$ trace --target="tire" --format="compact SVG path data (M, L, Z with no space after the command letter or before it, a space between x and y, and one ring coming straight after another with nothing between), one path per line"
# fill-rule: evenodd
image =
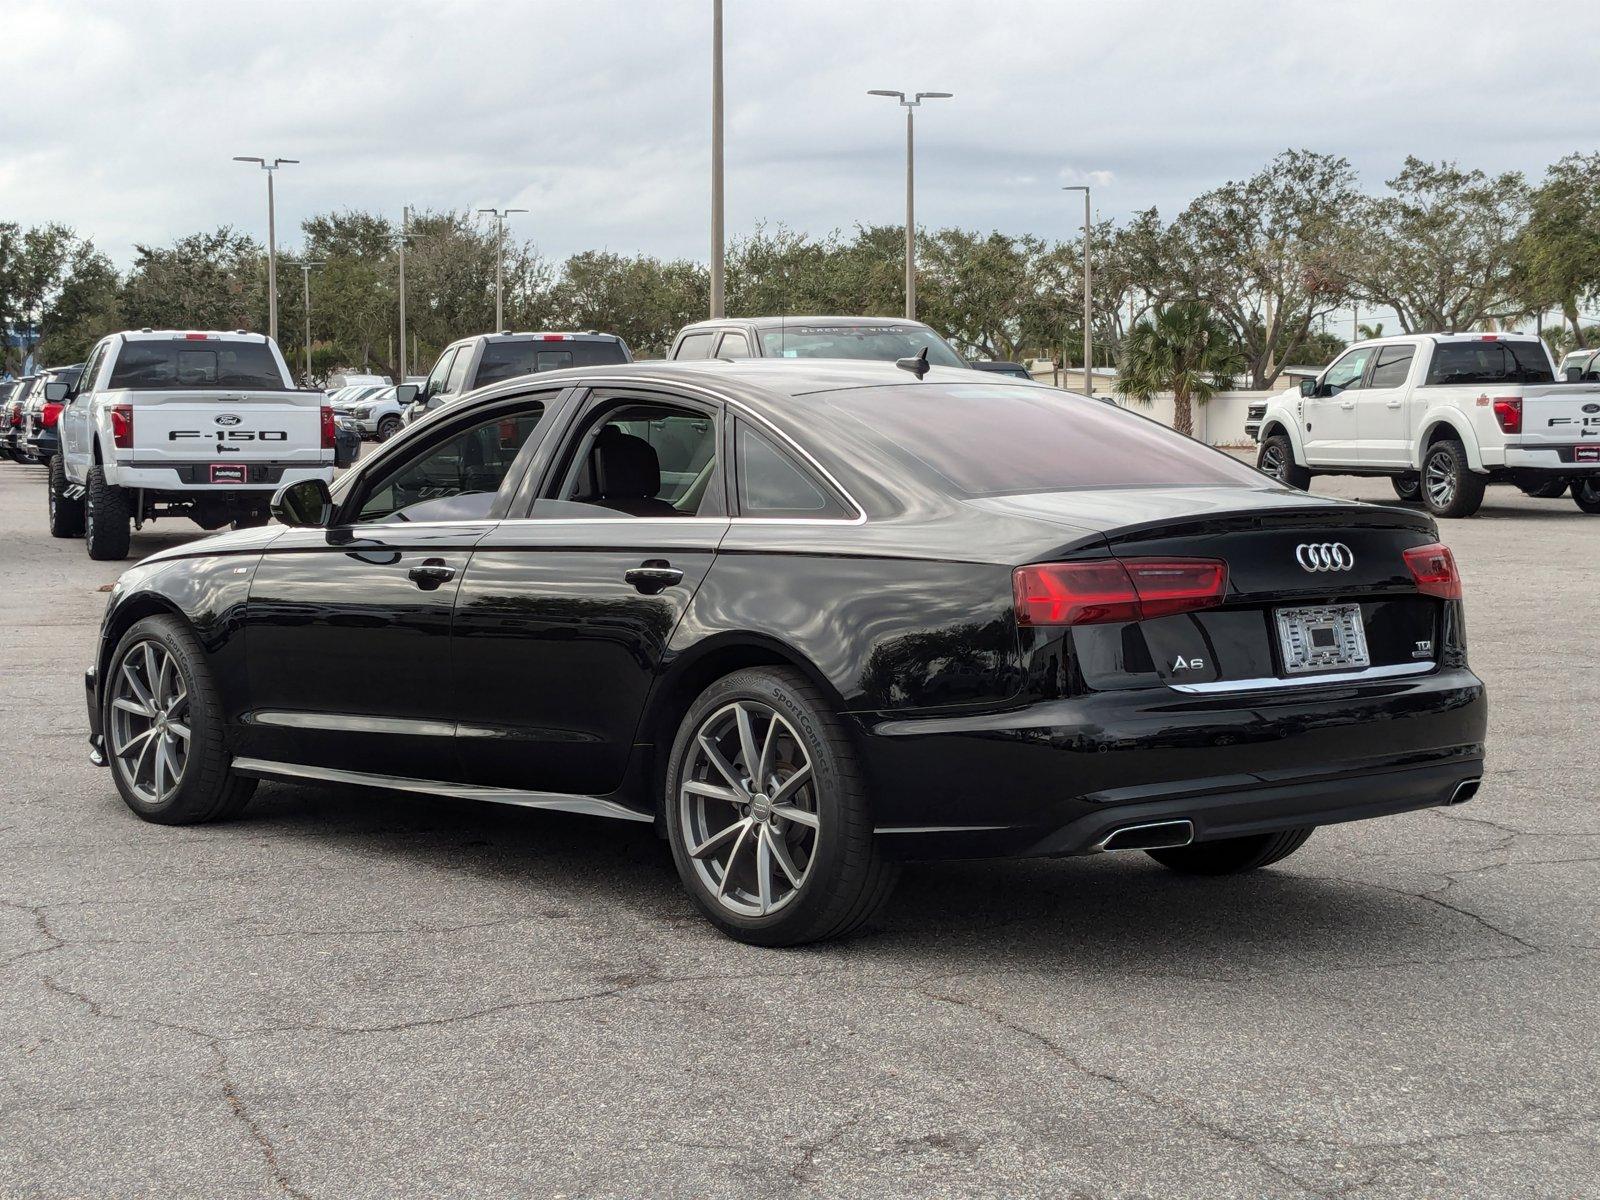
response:
M1403 475L1391 476L1391 482L1394 492L1400 500L1407 502L1417 502L1421 495L1421 479L1419 473L1408 473Z
M85 519L84 502L82 498L71 498L66 494L68 486L61 455L51 457L47 487L49 526L52 537L65 539L83 536Z
M770 947L792 946L846 936L861 927L886 901L899 872L882 859L873 833L864 777L845 729L817 688L795 669L762 667L741 670L713 683L696 699L682 721L668 762L663 810L672 851L683 884L706 917L726 935L743 942ZM770 753L765 792L750 788L739 729L743 711L759 758ZM701 738L712 741L733 779L710 759ZM697 783L722 794L692 794L684 788ZM785 796L785 780L805 777L805 781ZM786 818L782 813L799 811L808 819ZM760 885L762 865L769 883Z
M265 526L271 518L269 513L264 511L254 511L241 514L233 519L230 523L232 529L239 530Z
M1276 479L1285 486L1304 491L1309 490L1311 475L1308 469L1295 463L1292 443L1286 434L1279 433L1271 436L1262 443L1258 456L1257 469Z
M1572 497L1580 509L1586 513L1600 514L1600 477L1590 477L1572 482Z
M95 466L88 472L85 499L85 539L89 557L94 560L107 561L121 560L127 558L131 539L130 517L127 496L124 490L107 483L103 467Z
M1241 873L1266 867L1288 856L1305 843L1314 831L1314 826L1273 833L1196 843L1186 846L1146 851L1153 859L1172 870L1182 874L1215 876Z
M157 824L180 825L220 820L237 815L249 801L257 781L234 775L225 742L221 703L203 649L186 623L174 615L155 615L136 622L119 641L105 679L101 710L106 754L115 785L128 807L142 819ZM123 700L161 715L159 720L126 709ZM178 782L173 786L169 765L177 770Z
M1533 486L1518 485L1523 494L1532 498L1543 499L1558 499L1567 491L1569 481L1565 478L1556 478Z
M1486 478L1471 471L1462 442L1453 438L1445 438L1430 445L1425 453L1421 475L1424 505L1435 517L1456 518L1469 517L1476 513L1481 505L1486 485Z
M391 415L382 419L377 426L375 437L378 442L385 442L401 431L403 424L399 416Z

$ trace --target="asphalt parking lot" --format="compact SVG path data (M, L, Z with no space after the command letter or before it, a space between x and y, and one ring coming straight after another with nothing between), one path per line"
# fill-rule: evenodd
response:
M698 917L649 829L583 818L362 791L264 784L243 820L184 830L141 824L86 755L81 676L109 584L120 570L46 534L42 469L2 464L0 482L0 1194L7 1196L524 1196L1572 1197L1600 1195L1600 832L1593 751L1600 686L1591 639L1600 614L1600 517L1496 487L1478 518L1444 525L1466 577L1471 658L1491 690L1490 765L1481 795L1466 806L1326 829L1279 867L1235 881L1180 879L1138 855L1049 862L932 865L911 870L876 928L846 945L772 952L727 942ZM195 536L192 525L163 523L134 539L134 556ZM1387 481L1341 480L1315 490L1387 501Z

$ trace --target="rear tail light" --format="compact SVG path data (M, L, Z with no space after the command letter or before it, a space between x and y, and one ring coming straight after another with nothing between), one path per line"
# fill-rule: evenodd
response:
M332 406L322 406L320 411L321 421L321 448L326 449L333 449L336 444L336 426Z
M1027 626L1058 626L1138 621L1214 607L1223 603L1227 584L1227 564L1216 560L1184 559L1165 560L1133 559L1033 565L1019 568L1012 573L1017 623Z
M131 405L115 405L110 408L110 419L114 445L119 449L133 449L133 411Z
M41 423L44 428L51 428L55 427L63 407L61 403L45 403L41 411Z
M1522 397L1510 397L1508 398L1495 398L1492 403L1494 416L1502 432L1508 434L1519 434L1522 429Z
M9 424L13 427L17 427L21 425L21 409L13 405L9 410Z
M1461 580L1451 551L1443 544L1434 543L1415 547L1403 551L1403 557L1421 592L1449 600L1458 600L1462 598Z

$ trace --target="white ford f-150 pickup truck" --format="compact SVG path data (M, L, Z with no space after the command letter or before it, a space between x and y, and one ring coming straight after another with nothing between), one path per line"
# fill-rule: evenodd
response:
M1555 499L1569 488L1582 511L1600 514L1600 382L1557 382L1547 347L1537 337L1509 334L1421 334L1358 342L1296 391L1272 397L1261 420L1258 468L1287 484L1305 490L1314 475L1388 475L1402 500L1419 500L1437 517L1467 517L1478 510L1488 483L1513 483L1531 496Z
M61 449L51 460L48 492L51 533L58 537L84 536L91 559L122 559L128 554L131 529L160 516L186 516L205 529L266 523L271 495L285 483L314 478L331 482L337 457L334 416L321 391L296 390L277 345L263 335L235 332L141 330L108 335L95 346L59 417Z

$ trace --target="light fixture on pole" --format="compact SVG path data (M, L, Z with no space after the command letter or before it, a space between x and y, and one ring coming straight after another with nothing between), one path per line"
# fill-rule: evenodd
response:
M500 332L503 328L503 273L505 218L515 213L524 213L529 210L518 208L509 208L502 210L494 208L480 208L478 212L494 215L497 223L496 290L496 308L495 331Z
M312 377L311 348L311 309L309 287L309 276L312 269L326 265L325 261L302 261L300 265L303 273L303 299L305 314L305 382L309 387Z
M267 174L268 216L269 220L268 241L269 335L276 342L278 333L277 316L276 251L275 223L274 174L281 165L296 164L299 160L280 158L269 160L262 157L246 156L234 156L234 161L257 163Z
M946 92L917 92L909 100L904 92L884 89L870 89L868 95L895 98L906 111L906 210L905 233L905 314L908 319L915 319L916 304L914 186L914 111L925 99L951 98L954 94Z
M722 0L713 0L712 95L712 150L711 243L709 316L714 319L724 317L724 149L723 88L723 19Z
M1092 227L1091 220L1090 188L1086 185L1072 185L1061 188L1067 191L1082 191L1084 196L1083 255L1083 328L1084 390L1086 394L1093 396L1092 361L1091 238Z

